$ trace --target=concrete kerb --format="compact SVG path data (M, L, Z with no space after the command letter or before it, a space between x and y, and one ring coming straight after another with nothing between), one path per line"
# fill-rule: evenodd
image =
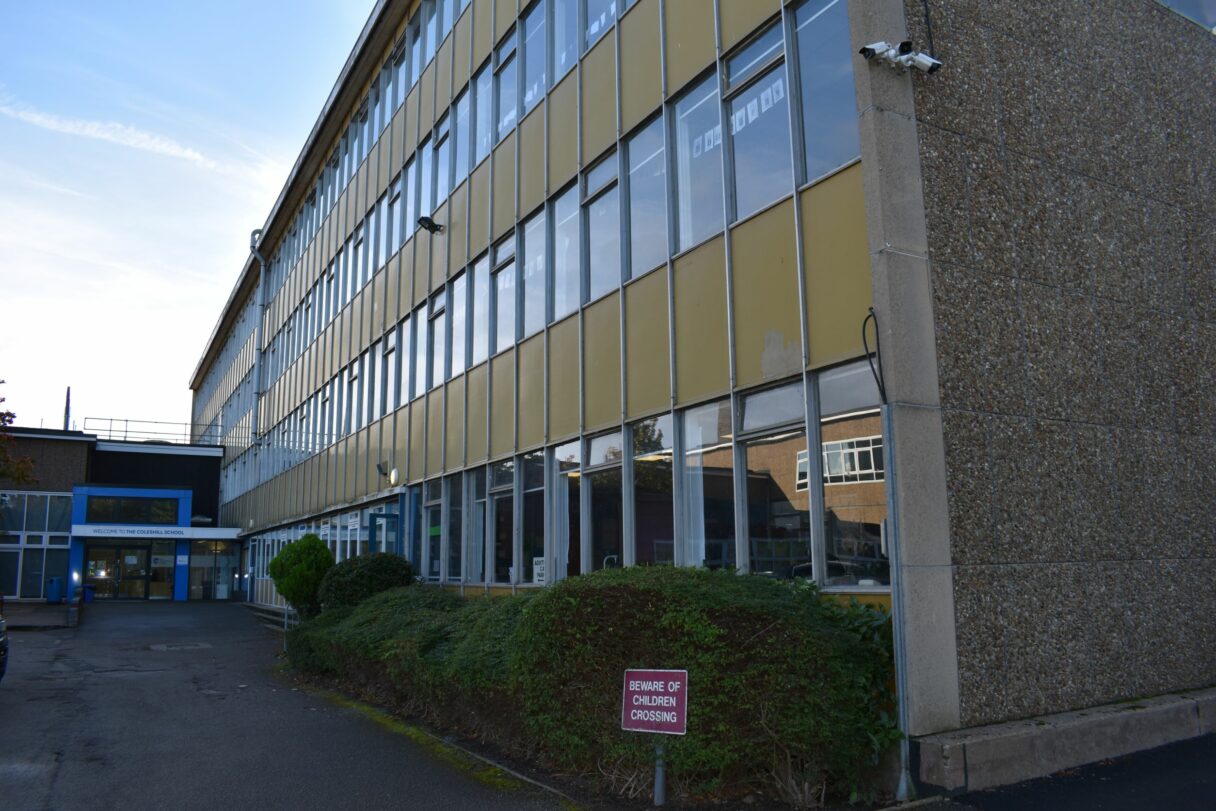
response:
M918 780L922 785L954 794L980 790L1050 775L1059 771L1211 733L1216 725L1216 687L1203 690L1118 703L1083 710L926 736L914 741L919 757Z
M74 604L48 604L44 602L19 602L7 601L4 606L4 619L9 630L44 630L74 627L77 623L78 611Z

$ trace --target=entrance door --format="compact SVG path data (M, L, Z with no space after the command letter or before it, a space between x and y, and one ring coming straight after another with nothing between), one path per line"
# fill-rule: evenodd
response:
M147 597L147 592L149 569L149 550L136 548L120 548L119 573L119 581L117 585L117 594L118 598L137 599L143 599Z
M84 583L93 585L95 597L99 599L145 599L148 595L148 582L150 573L148 548L130 547L103 547L89 546L87 554Z

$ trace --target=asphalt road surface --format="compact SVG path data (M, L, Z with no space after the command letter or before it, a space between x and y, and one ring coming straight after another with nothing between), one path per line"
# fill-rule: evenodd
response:
M556 797L531 787L497 788L443 762L426 748L320 696L297 690L275 668L280 639L265 629L240 605L216 603L93 604L84 624L77 629L13 632L9 672L0 685L0 811L74 811L78 809L425 809L544 809L561 807Z

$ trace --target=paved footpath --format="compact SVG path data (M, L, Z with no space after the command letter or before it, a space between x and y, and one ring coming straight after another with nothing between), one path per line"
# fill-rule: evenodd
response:
M361 809L544 809L561 807L555 797L532 788L495 788L442 761L422 746L320 696L296 690L275 669L279 638L263 628L242 605L217 603L92 604L80 628L12 632L9 671L0 686L0 811L74 811L78 809Z

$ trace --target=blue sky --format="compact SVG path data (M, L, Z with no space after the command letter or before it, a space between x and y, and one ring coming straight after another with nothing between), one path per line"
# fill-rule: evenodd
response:
M72 385L73 419L82 427L85 416L187 422L190 411L189 378L248 252L248 234L263 223L373 4L338 0L182 3L144 0L0 2L0 378L8 381L0 390L19 425L61 427L65 386Z

